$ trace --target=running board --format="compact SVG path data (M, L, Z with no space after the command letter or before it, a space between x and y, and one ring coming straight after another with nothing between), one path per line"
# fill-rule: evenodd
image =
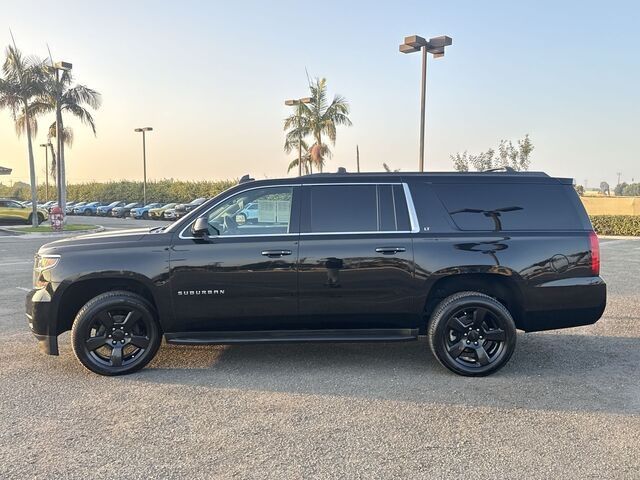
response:
M183 332L165 333L166 343L185 345L224 344L271 343L320 342L380 342L409 341L418 339L418 329L348 329L336 330L297 330L263 331L224 331L202 332Z

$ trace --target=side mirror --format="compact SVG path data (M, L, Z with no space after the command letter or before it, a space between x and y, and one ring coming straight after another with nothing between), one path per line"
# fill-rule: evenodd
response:
M209 225L206 217L198 217L191 227L191 232L194 237L203 237L209 235Z

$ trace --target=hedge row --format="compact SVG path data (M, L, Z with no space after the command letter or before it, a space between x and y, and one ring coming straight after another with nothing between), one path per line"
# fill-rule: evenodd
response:
M237 180L209 181L176 181L169 179L159 181L147 182L147 202L188 202L199 197L212 197L236 184ZM116 182L95 182L76 184L69 184L67 188L67 199L75 201L93 201L110 202L114 201L137 202L142 201L143 193L143 182L127 181L118 181ZM24 200L30 200L30 188L23 186L17 186L11 187L0 185L0 197L9 197ZM41 202L45 200L45 185L38 185L38 197ZM56 188L49 187L49 199L56 199Z
M624 215L598 215L590 217L595 230L600 235L634 236L640 236L640 216Z

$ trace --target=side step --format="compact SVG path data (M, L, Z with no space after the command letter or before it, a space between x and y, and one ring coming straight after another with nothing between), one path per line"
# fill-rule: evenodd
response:
M201 332L183 332L165 333L166 343L185 345L224 344L271 343L320 342L378 342L409 341L418 339L418 329L337 329L333 330L297 330L263 331L223 331Z

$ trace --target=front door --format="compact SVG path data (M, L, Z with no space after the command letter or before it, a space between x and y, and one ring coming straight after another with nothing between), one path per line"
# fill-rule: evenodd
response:
M192 237L189 226L177 234L170 256L171 274L170 278L174 310L175 324L170 327L175 332L201 332L294 329L297 321L297 263L299 248L297 186L276 186L249 189L233 195L214 206L206 214L210 228L210 235L203 239Z
M301 225L299 273L300 328L317 329L381 329L416 328L418 323L413 303L416 291L410 221L402 185L345 184L337 185L303 185L303 205L301 215Z

